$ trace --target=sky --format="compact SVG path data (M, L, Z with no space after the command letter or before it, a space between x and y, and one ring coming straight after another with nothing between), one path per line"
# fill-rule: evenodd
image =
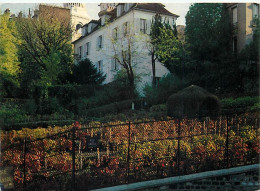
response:
M191 3L164 3L166 9L167 9L171 12L180 16L177 20L177 25L185 25L185 16L188 10ZM24 2L24 3L0 3L0 11L3 12L4 12L5 9L9 8L11 12L17 15L20 11L27 13L29 12L29 8L32 10L36 8L37 7L37 3L28 3ZM100 3L87 3L86 6L87 11L90 18L91 19L98 19L98 14L100 7L97 5ZM0 2L2 2L2 0L0 0ZM59 5L58 3L55 4ZM148 1L150 2L152 0ZM36 1L39 2L41 1Z

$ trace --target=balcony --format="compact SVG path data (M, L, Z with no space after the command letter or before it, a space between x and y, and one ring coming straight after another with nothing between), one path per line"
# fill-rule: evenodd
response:
M251 26L254 27L256 27L259 23L259 18L254 18L251 22Z

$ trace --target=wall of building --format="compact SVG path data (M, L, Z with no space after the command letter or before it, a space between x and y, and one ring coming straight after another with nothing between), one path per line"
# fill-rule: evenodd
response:
M108 83L114 80L114 75L118 72L112 69L113 65L113 57L115 54L112 42L113 29L117 27L119 35L118 40L118 47L121 43L125 45L127 44L126 40L121 39L123 35L123 26L125 22L129 22L130 34L134 39L137 43L133 43L132 54L132 62L134 66L134 70L140 78L137 84L137 89L142 95L142 90L146 83L151 84L152 80L152 74L151 57L149 53L146 41L147 41L148 35L144 35L140 33L140 19L146 19L147 25L147 32L149 34L152 17L156 14L137 10L133 10L118 18L112 22L93 32L87 36L80 40L75 43L75 53L78 54L78 49L80 46L83 47L83 51L84 53L82 59L89 58L95 65L99 60L103 60L103 72L107 75L104 83ZM156 76L161 77L169 72L160 62L156 62ZM103 37L103 48L99 50L100 49L96 49L97 39L101 34ZM85 54L85 45L87 42L91 42L90 53L87 57ZM177 19L169 18L171 25ZM117 52L120 48L116 48ZM167 15L162 15L163 18Z
M82 26L90 21L86 8L86 4L78 3L64 3L63 6L64 7L69 9L70 11L71 21L71 25L73 32L72 37L72 41L76 40L77 39L81 36L81 30L76 30L76 27L79 23Z
M253 16L253 3L234 3L232 4L228 4L230 16L232 21L232 9L235 7L237 7L237 29L236 27L233 31L233 36L235 37L236 35L237 39L237 51L238 53L248 44L252 41L253 33L253 28L252 24Z
M53 17L57 19L65 25L69 25L70 21L70 10L65 8L53 6L44 4L40 4L39 7L39 15L36 16L45 17L49 17L49 18Z

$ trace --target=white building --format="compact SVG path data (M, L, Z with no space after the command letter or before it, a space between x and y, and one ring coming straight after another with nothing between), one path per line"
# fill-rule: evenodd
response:
M63 3L63 7L66 8L70 9L70 13L72 29L73 30L72 39L73 41L80 37L82 34L81 35L81 30L79 30L81 27L90 21L89 17L87 13L86 6L86 4L80 3Z
M112 3L108 4L102 3L100 5L99 20L93 20L82 27L82 36L73 42L76 57L76 62L81 59L89 58L94 63L98 70L106 74L106 79L104 83L108 83L114 80L114 76L121 67L115 59L115 55L121 52L123 48L127 48L127 41L131 38L131 47L132 53L131 60L133 64L133 68L136 74L142 78L137 84L138 91L141 93L144 86L147 82L151 84L152 80L152 71L151 56L149 53L148 46L146 42L149 38L148 34L150 34L151 22L156 13L159 13L162 17L168 19L170 25L174 25L178 16L166 10L162 4L158 3L122 3L116 4ZM169 72L160 62L156 62L156 77L158 79Z

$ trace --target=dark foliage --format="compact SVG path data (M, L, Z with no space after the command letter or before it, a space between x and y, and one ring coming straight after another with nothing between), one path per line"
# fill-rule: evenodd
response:
M86 59L81 61L73 67L73 76L74 82L78 83L79 84L91 84L100 85L105 79L106 77L107 76L102 73L97 71L97 69L90 60L86 58Z

